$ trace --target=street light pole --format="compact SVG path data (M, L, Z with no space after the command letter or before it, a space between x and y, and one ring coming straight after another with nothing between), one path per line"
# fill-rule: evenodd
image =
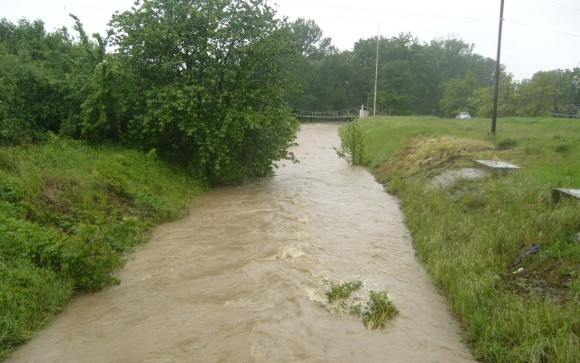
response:
M495 82L493 100L492 119L491 130L491 134L495 135L496 131L497 111L498 100L499 88L500 64L501 46L502 32L503 18L504 4L504 0L501 0L500 10L499 25L498 38L497 53L495 75Z

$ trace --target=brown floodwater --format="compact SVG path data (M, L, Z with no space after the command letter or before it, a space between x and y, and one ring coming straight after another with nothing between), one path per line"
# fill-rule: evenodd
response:
M429 362L475 362L463 343L445 302L437 293L424 270L415 259L412 241L396 199L387 194L364 168L350 166L337 156L333 147L339 147L338 124L303 124L298 137L299 146L293 149L301 163L286 163L274 176L240 186L213 189L195 201L187 218L155 228L149 243L136 249L120 275L121 284L102 292L80 297L33 340L17 351L7 362L152 363L175 362L310 362L314 363ZM401 313L381 330L367 330L360 319L341 315L326 305L329 282L363 281L363 287L354 297L364 301L370 290L385 290Z

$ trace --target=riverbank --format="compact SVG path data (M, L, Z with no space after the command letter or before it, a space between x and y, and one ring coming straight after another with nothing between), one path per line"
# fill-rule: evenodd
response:
M556 201L551 194L555 188L580 188L580 124L577 120L544 118L528 119L499 119L496 137L488 136L489 119L452 120L429 117L390 117L359 120L365 137L364 162L388 191L399 198L413 237L418 256L449 303L463 330L464 338L477 359L484 362L580 362L580 236L580 203L574 199ZM516 172L473 179L459 179L444 185L433 185L433 178L445 172L473 166L474 159L502 160L522 167Z
M202 182L160 160L154 151L147 154L137 151L105 146L93 147L84 143L53 137L47 144L0 148L0 360L7 357L13 349L31 338L54 318L76 295L97 290L117 283L114 273L124 265L124 257L131 248L148 240L147 232L151 227L182 216L194 197L205 189Z

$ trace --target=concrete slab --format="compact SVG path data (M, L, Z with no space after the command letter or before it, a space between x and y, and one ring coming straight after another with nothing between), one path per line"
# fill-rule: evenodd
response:
M447 171L440 174L431 179L428 184L428 187L435 189L444 188L448 187L454 184L457 180L462 179L477 179L483 177L487 175L487 173L479 169L473 168L461 168L463 169Z
M575 198L580 199L580 189L557 188L556 188L553 192L552 194L555 201L559 201L563 198Z
M520 167L514 164L502 161L484 160L474 160L474 166L477 168L487 172L494 173L505 173L514 171L520 169Z

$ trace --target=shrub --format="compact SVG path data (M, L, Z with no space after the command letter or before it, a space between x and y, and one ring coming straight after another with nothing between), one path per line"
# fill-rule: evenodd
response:
M336 151L339 157L344 158L351 165L364 165L364 158L365 138L360 126L358 120L354 120L341 129L341 148Z

